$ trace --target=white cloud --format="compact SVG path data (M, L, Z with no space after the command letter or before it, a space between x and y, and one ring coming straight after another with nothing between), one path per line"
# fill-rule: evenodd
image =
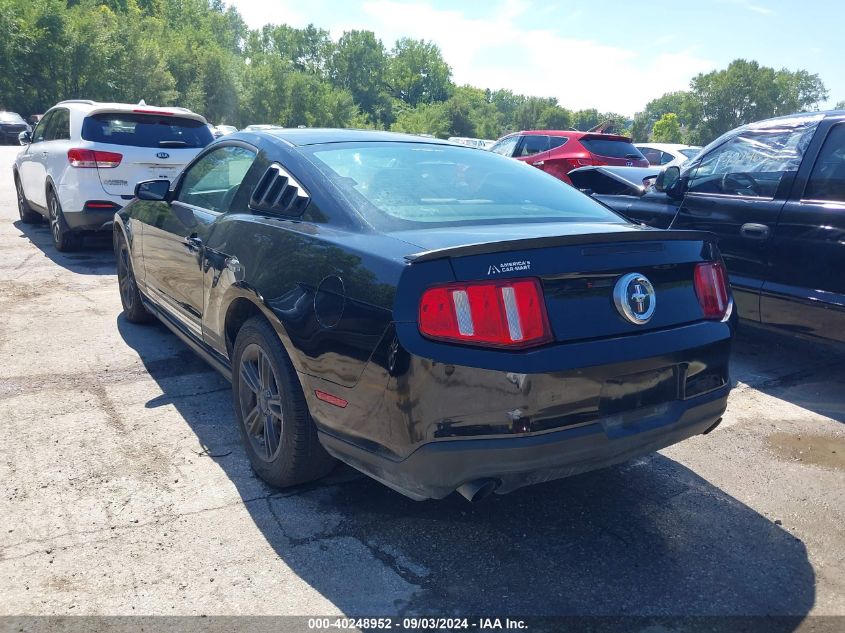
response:
M572 109L594 108L631 115L643 108L648 101L666 92L687 89L692 76L715 67L715 63L701 56L693 49L679 49L671 53L653 53L646 49L634 50L585 38L566 37L549 28L527 28L520 26L521 19L532 9L529 0L501 0L489 3L483 18L470 18L458 9L437 9L423 2L401 2L397 0L367 0L360 5L361 18L353 21L321 20L311 17L317 26L330 29L334 39L349 29L372 29L389 50L401 36L435 41L453 70L453 82L491 89L505 88L521 94L556 97L563 106ZM268 22L282 22L301 27L310 21L295 8L293 0L230 0L251 27L256 28ZM566 16L555 19L565 32ZM651 49L665 51L668 46L664 43ZM577 12L573 8L569 20Z
M521 28L518 20L529 6L520 0L504 0L497 5L491 5L485 18L467 18L458 10L439 10L421 2L408 3L391 0L371 0L361 5L367 18L365 23L344 26L336 35L346 28L367 28L374 31L388 47L399 37L406 36L431 40L440 46L446 60L453 68L453 81L492 89L505 88L528 95L557 97L561 105L571 109L596 108L630 115L643 108L648 101L666 92L688 88L690 78L696 74L714 68L714 62L700 57L693 50L679 50L671 54L652 55L587 39L566 37L548 29Z

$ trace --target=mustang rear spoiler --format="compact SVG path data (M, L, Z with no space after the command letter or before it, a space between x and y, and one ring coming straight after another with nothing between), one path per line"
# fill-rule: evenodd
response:
M431 250L405 256L408 263L418 263L445 258L469 256L502 252L564 246L593 245L636 242L687 241L716 241L716 236L710 232L690 230L666 230L645 228L640 230L603 233L594 233L554 236L476 243Z

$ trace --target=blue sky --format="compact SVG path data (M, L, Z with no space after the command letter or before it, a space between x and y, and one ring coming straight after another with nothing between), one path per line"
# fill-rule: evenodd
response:
M831 95L823 107L845 99L845 0L700 0L696 3L659 1L511 0L464 1L460 0L229 0L253 29L267 23L286 23L299 27L312 23L329 30L335 40L347 29L372 29L388 48L401 36L429 39L439 44L458 84L468 83L483 88L506 88L522 94L557 97L563 106L573 109L591 107L633 115L651 99L673 90L686 89L693 75L723 67L739 56L774 68L804 69L820 75Z

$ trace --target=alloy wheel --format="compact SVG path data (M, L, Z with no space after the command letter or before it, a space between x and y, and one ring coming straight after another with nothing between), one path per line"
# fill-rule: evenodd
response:
M118 275L119 289L124 308L128 311L131 311L134 303L135 283L134 276L129 258L129 249L124 241L120 246L118 260Z
M279 392L279 382L267 353L258 344L252 343L246 347L241 355L238 369L239 375L239 392L238 397L241 416L247 436L257 456L264 461L272 461L280 450L284 417L282 409L282 398Z
M48 198L48 212L51 231L53 239L56 244L60 244L62 240L62 228L60 224L60 213L58 201L55 195L50 195Z

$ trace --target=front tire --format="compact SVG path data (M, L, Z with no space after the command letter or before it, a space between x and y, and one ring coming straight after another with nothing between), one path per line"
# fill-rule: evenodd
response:
M152 316L144 307L134 274L129 247L123 235L119 233L116 239L117 243L116 251L117 259L117 272L121 301L125 318L131 323L146 323L152 320Z
M81 236L71 230L68 226L63 214L60 203L57 196L54 191L50 189L47 196L48 210L48 219L50 223L51 234L55 248L61 252L66 252L76 250L81 246Z
M35 224L41 221L41 215L31 208L25 196L22 184L17 174L14 177L19 214L21 221L26 224Z
M334 465L334 459L327 453L318 440L316 427L310 415L305 398L293 367L272 327L263 317L253 317L247 321L239 331L234 345L232 385L236 419L253 469L262 480L275 487L287 487L312 481L329 473Z

